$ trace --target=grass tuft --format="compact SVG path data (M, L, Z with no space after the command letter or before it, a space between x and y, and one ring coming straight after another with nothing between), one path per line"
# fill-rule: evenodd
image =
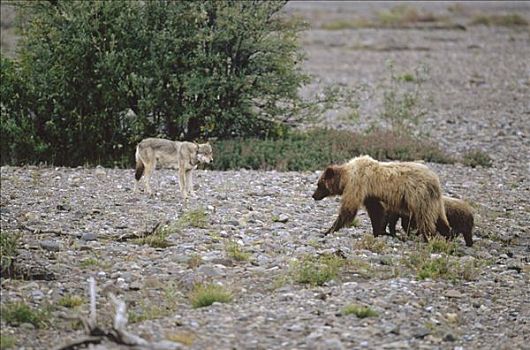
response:
M9 349L15 348L16 343L16 339L14 336L5 334L4 333L0 333L0 350Z
M0 230L0 252L1 276L7 276L11 275L13 269L13 265L14 259L17 253L16 249L21 235L5 230Z
M250 257L250 253L244 251L242 247L236 242L232 240L229 240L225 241L225 253L227 257L237 261L248 261Z
M463 164L470 167L474 168L478 166L487 167L491 167L492 165L492 160L490 156L486 153L482 151L478 150L474 150L468 152L464 154L463 159Z
M22 302L16 302L12 303L7 303L1 306L1 319L8 324L13 325L19 325L23 323L29 323L33 325L37 328L41 328L46 326L48 322L49 314L47 311L35 310L29 307L26 303Z
M364 234L360 240L356 241L354 248L360 250L368 250L375 253L380 253L384 251L386 247L386 245L384 241L375 237L371 234Z
M223 286L215 284L197 284L189 294L189 298L191 302L193 308L197 308L209 306L215 302L226 303L230 302L232 299L232 294L227 290Z
M192 210L185 213L180 217L178 221L178 225L199 228L207 228L209 223L208 220L208 214L204 208L200 208Z
M57 303L61 306L69 308L74 308L79 306L83 304L83 298L79 296L75 295L67 294L60 298Z
M349 304L342 309L342 314L344 315L348 315L353 314L359 318L373 317L377 317L378 313L369 307L367 306L363 306L355 304Z
M291 274L294 280L299 283L308 284L315 286L320 286L327 282L338 278L342 268L345 264L345 260L338 256L331 254L326 254L317 257L315 256L305 256L298 261L294 262L291 267Z
M429 238L427 246L427 250L431 253L443 253L447 255L451 255L455 252L457 247L456 242L448 240L443 237L437 236Z

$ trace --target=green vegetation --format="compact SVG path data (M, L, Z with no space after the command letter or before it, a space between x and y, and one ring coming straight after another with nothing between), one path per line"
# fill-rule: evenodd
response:
M404 4L400 4L389 9L377 12L376 17L371 19L365 18L355 18L348 20L344 20L342 19L323 23L321 27L322 29L331 30L337 30L363 28L404 28L423 23L434 22L446 22L446 18L437 17L431 13L425 13L420 11L415 7Z
M238 169L251 169L287 171L308 171L319 170L332 163L340 163L362 154L368 154L376 159L383 160L422 160L441 163L454 163L453 159L443 152L438 146L431 142L405 133L400 134L394 131L377 129L364 133L355 133L343 130L323 129L315 129L305 132L293 132L281 139L247 139L219 141L213 144L215 156L212 168L217 170Z
M490 156L486 153L482 151L478 150L473 150L464 154L463 159L463 164L470 167L474 168L477 166L487 167L491 167L492 165L492 160Z
M142 298L137 306L133 309L128 309L128 318L130 323L135 323L159 318L171 315L176 308L178 299L177 294L177 288L171 283L163 289L161 294L155 303L149 298Z
M2 350L6 349L10 349L14 348L16 344L16 340L14 336L8 335L2 332L1 334L0 332L0 349Z
M457 245L455 241L448 240L440 236L435 236L430 238L427 245L427 250L431 253L443 253L447 255L452 255L456 251Z
M82 260L79 264L79 266L82 268L86 268L92 266L97 266L98 264L98 259L94 257L90 258L89 258Z
M199 208L185 212L177 221L177 226L182 227L186 227L186 226L198 228L206 228L209 224L208 218L208 214L204 208Z
M232 299L232 294L223 287L223 286L215 284L197 284L193 289L189 295L190 300L193 308L197 308L209 306L215 302L226 303L230 302Z
M451 242L442 243L444 239L432 239L429 244L420 246L414 251L403 257L402 263L413 271L419 280L428 279L444 279L453 281L464 280L468 281L476 279L481 269L487 262L476 259L465 260L462 264L463 258L452 256L455 250L455 245Z
M227 240L225 243L225 252L228 258L230 258L237 261L248 261L250 257L250 253L244 251L242 247L236 242L232 240Z
M75 295L67 294L60 298L57 303L61 306L69 308L75 308L83 304L84 302L83 298L77 295Z
M473 25L500 26L513 27L528 26L529 24L528 20L516 13L510 14L501 14L503 15L494 14L490 15L484 14L477 15L472 18L471 23Z
M130 165L136 142L145 137L159 136L176 139L182 134L187 141L204 138L261 137L280 135L307 110L314 111L318 103L302 100L297 91L311 79L299 68L304 56L297 37L306 25L299 20L285 15L281 11L286 2L282 0L257 2L235 1L102 1L92 2L59 0L55 1L22 2L18 9L21 38L18 44L19 55L15 61L2 55L1 64L1 162L15 164L43 161L57 165L102 164Z
M415 127L426 113L426 109L423 102L422 95L423 90L422 86L428 75L428 71L426 66L422 66L416 69L414 75L410 73L404 73L400 75L395 71L393 62L390 61L386 64L389 71L389 77L383 87L383 108L380 117L389 124L393 131L401 135L408 134L412 134Z
M196 268L202 265L203 261L202 257L199 254L193 253L187 263L188 268Z
M367 306L363 306L355 304L349 304L342 309L342 314L344 315L348 315L353 314L359 318L373 317L377 317L378 313L369 307Z
M13 325L19 325L23 323L29 323L37 328L41 328L46 326L48 322L49 314L46 310L35 310L31 308L26 303L22 302L14 302L12 303L6 303L1 306L1 319L8 324Z
M17 247L20 236L19 234L16 234L7 230L0 230L0 252L1 276L10 276L14 274L14 269L13 265L14 259L17 253L16 249Z
M290 273L295 282L315 286L320 286L327 282L338 278L342 268L345 264L345 260L337 255L329 254L318 256L305 256L292 264Z
M371 251L375 253L380 253L384 251L386 247L386 245L384 241L380 239L373 236L373 234L364 234L361 239L355 242L354 247L355 249L362 250L367 250Z
M178 231L178 228L173 225L164 225L157 228L152 234L133 240L134 243L141 245L148 245L154 248L166 248L173 245L167 239L170 235Z
M195 340L196 339L196 335L194 333L185 331L181 331L179 332L174 332L167 334L166 335L166 339L170 340L171 341L180 343L187 346L191 346Z

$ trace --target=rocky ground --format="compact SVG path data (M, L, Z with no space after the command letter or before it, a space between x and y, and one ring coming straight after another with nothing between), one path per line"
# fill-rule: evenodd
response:
M378 84L385 78L385 62L390 58L405 72L423 62L430 67L430 78L424 87L432 98L428 114L420 126L450 153L458 154L476 148L493 157L492 168L427 164L439 174L445 193L468 200L475 209L474 247L466 247L458 237L456 251L448 257L449 267L440 277L420 279L416 256L428 247L425 243L382 236L372 243L370 223L365 211L360 211L358 224L323 238L319 235L332 224L340 202L334 198L315 203L310 197L319 174L245 171L218 172L203 170L196 172L197 196L184 203L178 192L176 172L164 169L155 172L153 188L158 191L154 197L133 193L133 170L93 168L11 167L1 168L1 230L21 234L16 264L27 267L34 280L2 279L2 306L22 301L37 310L45 311L43 328L27 323L15 325L2 321L2 340L11 337L19 349L49 349L82 336L84 330L64 316L88 313L87 278L95 276L98 287L98 320L109 327L114 310L107 296L110 291L126 301L130 314L129 330L151 341L170 339L183 348L202 349L486 349L529 349L530 336L530 206L529 199L530 124L530 35L528 29L470 26L466 30L370 29L332 31L319 29L321 20L369 13L389 4L357 5L353 3L291 3L289 10L306 15L314 25L302 38L308 58L304 68L324 81L340 82L353 86L362 81L368 86L357 128L374 122L380 107ZM318 287L296 282L297 262L305 257L331 254L344 263L338 276ZM233 294L232 302L193 309L188 295L196 283L219 283ZM156 248L120 238L124 235L149 232L159 223L167 225L169 248ZM530 18L528 3L478 5L469 11L516 11ZM344 308L352 303L369 307L378 315L365 318L345 314ZM69 309L65 296L81 296L82 304ZM446 11L446 3L422 4L431 11ZM236 260L230 241L249 255ZM339 127L356 127L330 117L329 123ZM107 342L96 349L120 348ZM424 259L435 260L444 254L435 253ZM198 213L204 222L189 217Z

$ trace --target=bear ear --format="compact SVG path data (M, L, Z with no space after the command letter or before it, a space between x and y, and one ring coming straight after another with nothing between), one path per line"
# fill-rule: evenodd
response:
M335 170L333 166L328 166L325 170L324 175L324 179L328 179L333 178L335 174Z

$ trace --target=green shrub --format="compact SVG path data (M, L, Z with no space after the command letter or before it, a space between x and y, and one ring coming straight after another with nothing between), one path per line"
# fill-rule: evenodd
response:
M22 36L18 44L20 69L15 71L2 62L2 104L7 106L7 114L2 111L3 132L17 142L13 147L29 147L28 158L60 165L75 165L89 163L125 165L132 161L136 142L145 137L157 136L192 140L209 137L226 138L248 136L262 137L282 134L286 127L283 123L286 115L297 116L301 106L308 107L315 103L302 100L297 92L311 78L299 68L304 55L300 48L298 34L306 25L298 19L286 16L281 11L287 1L279 0L254 2L240 1L57 1L20 2L18 9ZM24 154L21 149L3 160L19 162ZM13 153L5 140L1 151ZM44 144L48 149L38 149ZM12 119L18 123L6 123Z
M464 154L463 159L463 164L471 167L474 168L477 166L487 167L491 167L492 165L492 160L491 158L488 154L483 152L479 150L474 150L468 152Z
M209 306L215 302L226 303L232 301L232 294L228 291L222 286L215 284L197 284L194 288L189 295L190 300L193 308L197 308Z
M196 208L198 209L191 210L184 213L179 219L176 226L184 227L186 226L198 228L206 228L209 224L208 218L208 214L204 208Z
M342 267L345 263L344 259L338 256L330 254L319 256L306 256L293 263L291 267L291 275L296 282L304 284L309 284L313 286L320 286L329 281L338 278Z
M15 302L13 303L7 303L1 306L1 316L2 320L8 324L13 325L19 325L22 323L29 323L33 325L37 328L43 327L47 324L49 316L48 312L41 310L34 310L27 305L26 303L22 302Z
M529 24L528 20L520 15L515 13L511 13L513 14L495 15L497 14L491 15L482 14L474 16L471 22L472 25L501 26L511 27L524 26L528 26Z
M348 315L353 314L359 318L374 317L378 316L378 313L369 307L355 304L349 304L343 308L342 313L344 315Z
M248 169L291 171L308 171L319 170L332 163L340 163L362 154L367 154L378 160L401 160L405 161L422 160L441 163L452 163L453 159L448 156L433 143L410 135L378 129L365 134L333 129L314 129L306 132L293 132L281 139L247 139L218 141L213 144L214 150L214 160L212 168L216 170L239 169L243 168Z

